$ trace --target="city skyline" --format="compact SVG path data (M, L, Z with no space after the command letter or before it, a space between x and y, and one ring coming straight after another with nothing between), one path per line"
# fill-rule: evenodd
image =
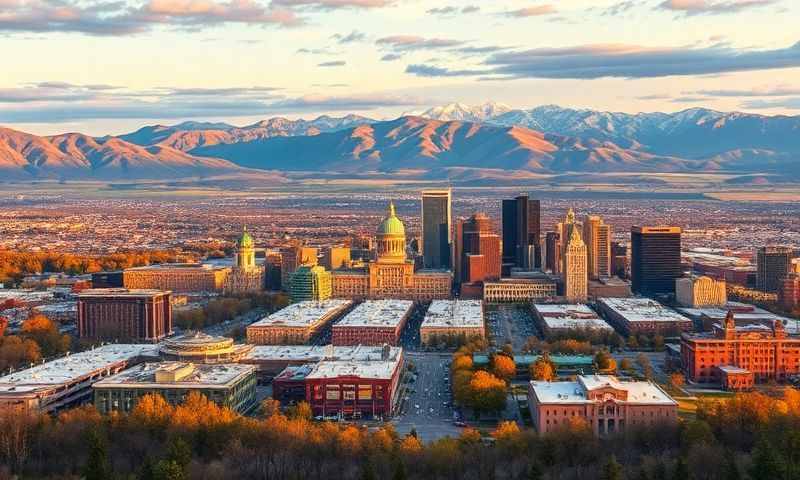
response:
M612 0L580 0L556 3L510 0L489 5L447 1L428 2L376 0L171 1L79 3L23 0L0 3L0 34L13 65L0 84L0 124L45 135L76 130L95 135L118 134L149 123L175 124L182 120L226 121L239 126L276 115L308 118L321 114L362 113L381 119L452 102L475 104L495 100L521 109L547 104L612 111L677 111L696 106L770 114L796 114L800 109L800 92L795 88L800 74L800 40L794 31L800 6L788 0L678 0L635 2Z

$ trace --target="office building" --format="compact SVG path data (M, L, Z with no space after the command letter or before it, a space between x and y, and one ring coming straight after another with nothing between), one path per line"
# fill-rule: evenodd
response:
M255 368L249 365L233 364L199 364L184 362L157 362L141 364L94 383L92 387L94 392L94 405L100 413L107 414L113 412L130 412L141 397L151 394L161 395L169 404L176 405L183 403L191 392L198 392L216 404L241 414L246 414L257 406Z
M455 221L454 227L453 258L453 274L454 284L458 286L463 282L462 278L463 278L462 266L463 262L462 255L463 257L463 235L465 219L460 218Z
M485 337L485 327L483 305L480 300L437 300L432 302L427 311L420 328L420 337L423 344L429 345L448 338L462 338L467 341L472 339Z
M601 277L596 280L589 280L587 288L589 299L594 299L602 297L631 297L632 295L630 282L627 281L615 276L610 277Z
M681 227L659 226L655 227L641 226L634 226L631 230L631 272L632 290L636 293L644 295L654 295L675 294L675 280L682 276L681 261Z
M500 278L501 266L500 238L494 231L488 217L482 213L476 213L462 224L462 234L460 263L461 283L469 283L482 282L488 280L496 280Z
M560 240L560 247L561 261L560 270L563 274L564 264L564 254L568 242L574 230L576 230L582 239L583 232L583 228L582 224L576 220L576 216L572 208L569 208L564 220L556 225L556 230L559 234L558 237Z
M397 217L394 204L390 202L387 215L378 227L376 233L376 260L369 262L365 268L340 269L332 272L332 294L334 298L363 299L400 299L421 300L448 299L451 294L453 279L452 273L447 270L423 269L415 270L414 260L407 260L405 228L401 220Z
M587 301L587 248L578 229L572 229L564 251L563 279L564 283L564 295L567 302L572 303L578 303Z
M559 233L550 231L545 234L544 262L544 269L554 274L560 273L561 257L560 252L561 254L560 240Z
M528 196L523 194L513 199L502 200L502 235L503 249L502 253L503 263L511 264L515 267L530 270L541 267L541 243L540 200L530 200Z
M628 274L629 263L628 256L628 249L627 245L617 242L612 242L611 247L611 274L618 277L621 279L628 279Z
M261 345L302 344L307 343L319 333L326 326L344 314L352 305L352 301L348 300L331 299L322 301L304 301L292 304L264 318L253 323L246 328L247 342L252 344Z
M159 354L166 360L208 364L221 363L236 363L248 352L254 347L249 344L235 344L232 338L211 335L198 331L190 331L181 335L170 337L164 340L160 345Z
M422 192L421 210L423 264L424 268L439 269L451 269L451 246L452 242L451 221L451 189L444 190L427 190Z
M305 265L297 268L291 275L289 292L292 302L313 301L320 301L329 299L332 295L332 277L331 272L327 271L324 267L318 265L312 266Z
M172 333L172 314L171 295L170 291L132 289L89 289L81 292L78 296L78 337L96 340L156 342Z
M602 277L606 277L611 276L611 238L612 234L610 226L604 223L601 217L592 215L586 217L583 227L583 240L586 245L587 255L587 267L589 279L596 280Z
M323 266L330 271L348 267L351 261L351 251L349 247L336 246L332 246L323 250L322 265Z
M245 227L236 244L236 252L234 258L234 264L226 281L225 292L231 294L236 294L260 291L264 289L265 281L265 271L264 266L256 264L255 255L254 240Z
M734 312L729 312L723 322L714 324L712 331L703 333L683 334L681 340L682 359L687 379L694 382L707 382L720 383L723 372L719 369L726 366L744 369L752 376L755 382L762 382L770 380L784 381L789 376L800 373L800 338L787 336L783 322L778 320L769 325L759 323L737 326Z
M339 345L398 345L401 333L414 307L414 302L407 300L370 300L360 304L332 327L332 345Z
M693 325L690 319L667 307L649 298L634 297L632 298L597 298L597 308L609 322L613 326L620 332L626 335L645 333L676 334L682 331L689 331Z
M486 303L528 303L532 301L543 300L556 297L557 293L557 288L556 281L552 278L543 274L540 278L504 278L497 281L488 281L483 283L483 298Z
M152 265L125 269L123 273L123 279L124 287L130 289L144 289L167 290L177 293L190 293L223 292L228 276L231 272L231 267L196 263L169 263L165 264Z
M561 334L576 330L585 331L613 333L614 329L607 323L598 317L596 313L585 304L532 304L532 311L540 329L547 335Z
M146 360L154 360L158 358L158 346L153 344L108 344L89 350L69 355L0 377L0 408L11 407L54 414L92 401L93 396L91 387L93 383Z
M271 291L280 291L282 286L281 284L282 276L281 272L282 264L282 258L280 253L268 253L265 260L265 289Z
M800 273L791 273L783 278L778 294L778 300L782 307L790 311L797 309L800 305Z
M681 305L685 307L698 307L721 306L727 303L726 281L722 280L717 280L707 276L701 276L691 275L676 280L676 301Z
M568 428L575 419L585 420L596 436L610 435L645 426L652 427L661 424L673 424L677 423L678 403L656 384L648 381L622 381L613 376L599 375L579 375L575 381L563 381L551 382L531 381L528 390L528 403L534 428L541 434Z
M318 251L316 248L297 245L293 245L281 249L281 285L284 290L288 290L291 286L290 279L295 270L302 266L315 266L318 262Z
M757 254L757 289L766 292L775 293L779 290L781 281L792 269L792 259L794 255L793 249L789 247L779 246L766 246L758 249Z

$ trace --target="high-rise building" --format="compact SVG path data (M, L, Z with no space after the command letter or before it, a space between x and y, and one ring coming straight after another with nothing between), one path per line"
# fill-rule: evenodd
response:
M493 230L490 219L484 213L476 213L463 223L462 240L462 249L460 261L461 283L482 282L488 280L496 280L500 278L501 263L500 238Z
M617 242L612 242L611 247L611 274L617 276L622 279L627 278L628 262L628 250L627 245Z
M604 223L601 217L597 216L587 216L583 226L583 238L587 248L587 253L588 275L590 279L596 280L602 277L607 277L611 276L611 230L610 226Z
M530 200L527 194L522 194L511 200L502 200L502 219L503 263L509 263L516 267L530 270L541 267L541 239L540 200Z
M257 291L264 289L264 275L265 271L264 267L256 264L255 257L254 240L245 227L242 234L237 242L237 250L234 260L234 265L226 280L225 292L230 293L239 293Z
M172 332L172 314L171 291L122 289L113 289L90 289L82 291L78 296L77 313L79 337L97 340L157 342Z
M681 276L681 228L672 226L633 226L631 230L631 272L632 290L636 293L647 295L670 294L675 294L675 280Z
M451 258L450 260L452 238L451 225L451 189L443 190L428 190L422 192L422 251L424 268L447 269L451 268Z
M719 280L706 276L701 276L691 275L676 280L676 301L683 306L693 308L710 307L714 306L721 307L727 303L726 283L724 279Z
M587 249L585 244L578 229L573 228L566 244L564 255L564 269L562 274L564 283L564 295L567 301L571 303L579 303L587 301L587 287L588 283L587 270Z
M465 221L462 217L455 221L454 229L455 228L453 247L453 274L455 283L461 283L462 273L463 237L463 229Z
M291 276L290 296L293 302L310 301L319 301L331 298L332 292L332 279L331 272L327 271L324 267L318 265L312 266L305 265L298 268Z
M349 247L335 246L331 246L323 250L322 265L329 270L334 270L346 267L348 266L351 260L351 251Z
M300 266L312 266L318 263L317 257L318 253L316 248L294 245L281 249L281 285L283 289L288 289L290 285L289 281L292 273Z
M559 233L551 231L546 233L545 239L544 262L545 270L555 273L560 273L560 268L561 258L560 251L561 251Z
M757 289L766 292L777 292L780 287L781 280L791 271L794 252L792 248L783 246L766 246L758 249L757 254Z

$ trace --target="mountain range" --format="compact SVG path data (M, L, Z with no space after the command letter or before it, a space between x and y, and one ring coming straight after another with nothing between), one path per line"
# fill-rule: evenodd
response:
M239 127L223 123L187 122L171 126L153 125L120 136L92 137L76 133L43 137L0 127L0 175L12 181L44 178L118 180L161 179L266 173L276 180L285 174L358 176L368 174L398 174L407 177L460 181L525 178L538 175L656 172L728 172L750 176L764 174L800 178L800 116L769 116L695 108L675 113L618 113L544 106L523 110L496 103L475 106L452 103L384 122L352 114L339 118L324 116L311 120L290 120L278 117Z

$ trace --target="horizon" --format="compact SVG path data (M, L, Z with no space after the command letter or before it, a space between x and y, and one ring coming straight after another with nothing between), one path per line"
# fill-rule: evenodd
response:
M800 5L789 0L651 0L640 2L617 0L576 0L569 2L510 0L488 4L478 2L386 0L205 0L45 1L17 0L0 3L0 30L11 68L0 82L0 125L37 134L76 131L93 135L129 132L136 126L198 120L244 124L275 116L291 118L352 113L380 119L451 102L478 104L489 99L516 107L549 104L611 112L674 112L697 106L727 112L797 115L800 107L800 43L796 28Z

